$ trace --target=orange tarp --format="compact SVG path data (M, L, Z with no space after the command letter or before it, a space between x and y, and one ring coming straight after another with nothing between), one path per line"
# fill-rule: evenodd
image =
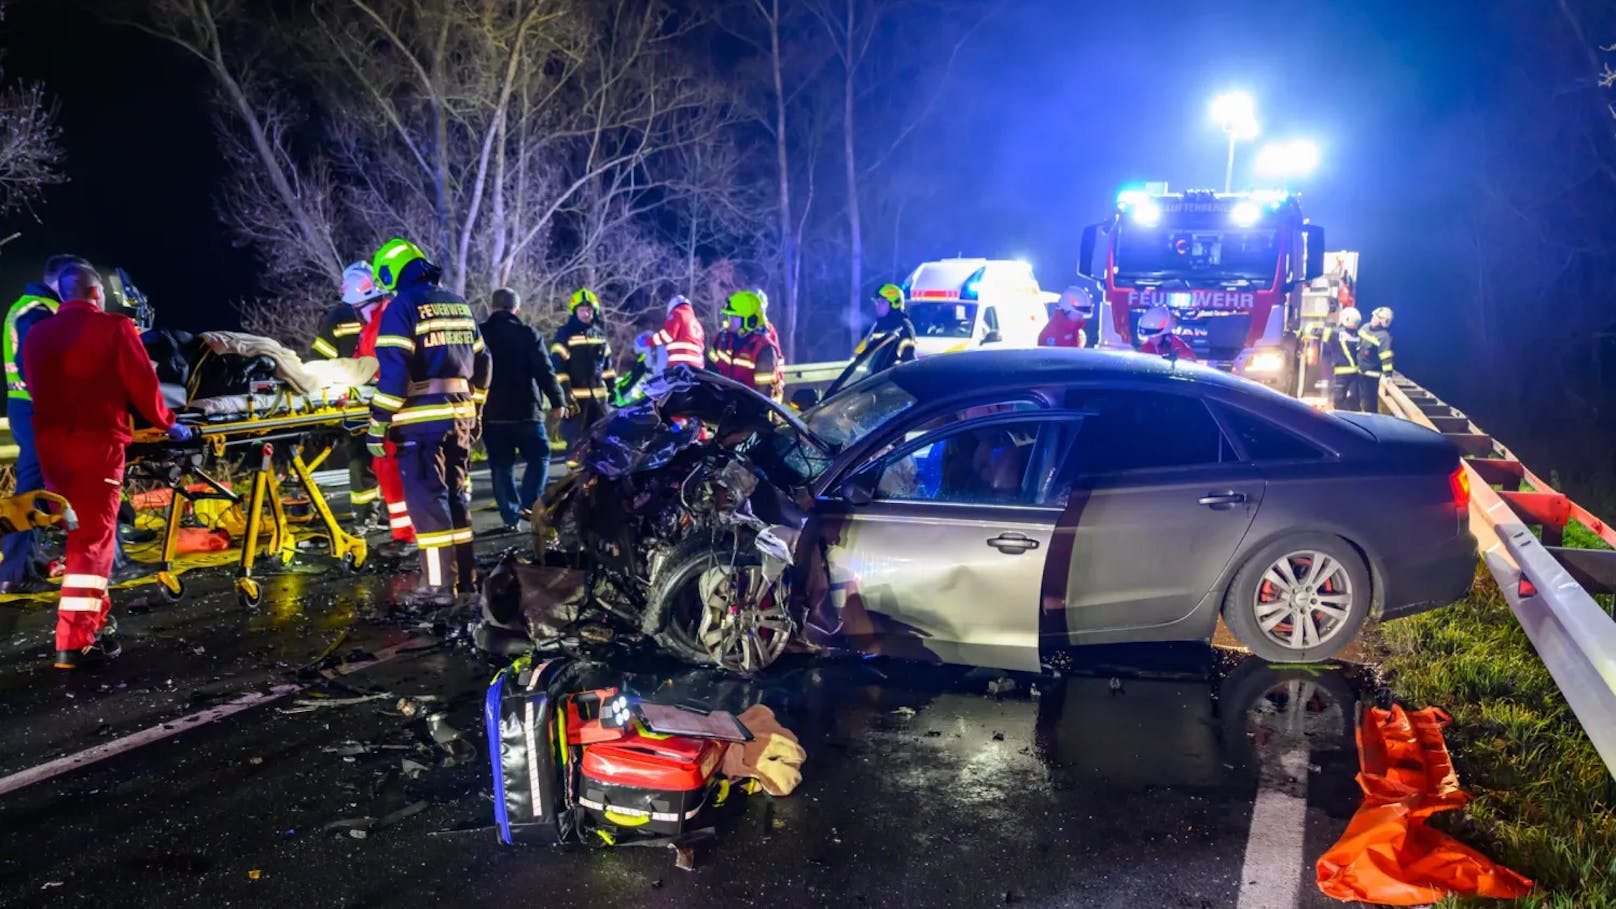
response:
M1396 704L1390 710L1368 709L1358 733L1361 772L1357 777L1366 799L1337 843L1318 860L1316 870L1319 888L1330 897L1388 905L1417 905L1431 903L1450 893L1495 898L1515 898L1526 895L1533 883L1426 824L1436 812L1462 808L1471 798L1461 789L1441 732L1451 719L1437 707L1407 713Z

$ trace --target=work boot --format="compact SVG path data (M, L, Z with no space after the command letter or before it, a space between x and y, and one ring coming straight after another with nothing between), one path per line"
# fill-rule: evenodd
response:
M402 560L416 557L419 552L417 544L410 541L402 541L394 539L386 542L377 547L376 554L380 557L387 560Z
M57 650L54 659L54 668L65 670L73 670L103 664L121 655L121 647L112 635L98 635L97 639L91 644L79 650Z

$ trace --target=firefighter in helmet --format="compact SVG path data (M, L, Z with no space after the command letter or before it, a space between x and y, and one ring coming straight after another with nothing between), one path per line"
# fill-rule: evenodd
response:
M1325 326L1319 336L1322 358L1330 386L1330 399L1334 410L1346 412L1358 410L1358 347L1358 332L1362 322L1361 313L1354 307L1344 307L1338 314L1336 324Z
M569 410L571 416L562 424L570 458L576 455L576 447L588 428L606 415L609 398L608 388L616 383L608 337L603 326L603 314L597 294L584 287L574 292L569 301L570 318L556 333L551 348L556 373L570 401Z
M1087 346L1086 321L1093 308L1092 296L1085 288L1074 285L1065 290L1045 327L1039 332L1038 347L1064 347L1081 348Z
M916 332L905 311L905 302L902 289L896 285L889 283L879 288L874 297L873 302L877 318L854 351L855 359L885 343L888 338L897 337L890 350L885 356L886 362L881 369L916 359ZM871 372L881 371L873 368Z
M722 311L728 322L714 340L708 359L712 369L722 375L778 400L783 396L783 359L778 342L769 327L766 316L766 296L762 290L750 289L736 292L729 297Z
M1158 305L1150 308L1139 318L1138 333L1141 338L1140 352L1175 359L1195 360L1196 356L1187 342L1175 333L1176 319L1167 307Z
M1359 329L1357 359L1359 373L1358 386L1358 408L1368 412L1378 412L1379 388L1382 378L1392 374L1394 363L1393 359L1392 336L1389 328L1393 318L1393 311L1388 307L1378 307L1372 311L1370 321Z

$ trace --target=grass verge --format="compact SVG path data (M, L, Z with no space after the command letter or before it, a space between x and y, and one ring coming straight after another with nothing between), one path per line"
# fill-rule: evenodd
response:
M1616 783L1581 728L1490 575L1482 569L1470 597L1447 608L1379 626L1369 641L1370 649L1379 657L1394 697L1411 707L1440 706L1454 717L1446 735L1463 786L1476 797L1466 812L1440 816L1442 825L1489 856L1538 882L1538 893L1516 905L1560 909L1616 909ZM1498 905L1487 900L1445 900L1443 907Z

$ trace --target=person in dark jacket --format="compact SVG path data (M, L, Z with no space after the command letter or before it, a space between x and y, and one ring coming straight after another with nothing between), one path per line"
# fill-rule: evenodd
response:
M913 361L916 357L915 330L905 311L905 301L901 287L890 283L882 286L874 298L874 305L877 317L864 338L854 349L854 359L884 342L888 337L895 336L899 339L889 362L882 369L901 363Z
M440 286L441 270L412 242L395 238L378 250L372 268L379 286L395 295L382 314L375 345L379 366L378 385L371 402L371 422L367 440L373 457L386 457L385 440L394 442L403 491L422 562L421 585L405 599L411 606L452 606L455 593L476 594L474 549L470 519L470 455L491 376L491 359L469 304L462 297Z
M562 427L570 459L576 455L576 448L590 426L606 416L610 393L607 388L614 385L616 376L609 343L602 321L603 314L597 295L589 289L579 289L570 298L570 318L556 333L551 349L559 379L570 398L571 418L564 422Z
M565 397L540 333L518 317L520 298L515 291L502 288L494 292L491 299L492 314L481 326L483 338L493 359L493 376L483 414L483 439L488 455L495 497L506 531L516 531L519 519L530 517L530 511L544 491L548 477L550 453L542 405L547 398L552 416L560 420L566 417ZM519 453L524 463L520 494L515 477L515 464Z

